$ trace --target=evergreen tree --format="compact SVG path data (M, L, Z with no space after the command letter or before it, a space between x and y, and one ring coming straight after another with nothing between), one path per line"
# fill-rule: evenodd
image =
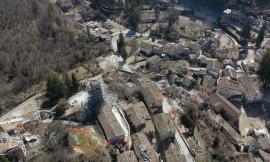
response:
M117 43L118 50L123 59L126 60L128 56L125 46L125 43L122 33L120 33L118 42Z
M86 44L87 43L91 43L95 42L95 38L94 35L91 34L90 31L89 27L86 28L87 32L87 37L85 39Z
M74 94L78 92L79 90L80 85L79 81L76 77L74 73L72 73L71 82L72 87L71 90L72 94Z
M119 38L117 44L118 49L123 49L121 48L125 47L125 43L124 38L122 32L121 32L119 36Z
M70 31L68 35L69 37L69 43L70 47L74 47L76 44L76 40L74 32Z
M154 11L156 19L157 21L159 19L160 11L158 5L155 5L154 7Z
M214 148L217 148L220 144L220 139L218 135L217 135L214 140L213 145Z
M181 123L186 127L191 130L193 130L195 126L195 123L194 122L189 115L183 114L180 119L181 119Z
M40 10L39 6L38 1L34 0L32 0L32 12L35 17L36 17L40 14L39 11L40 13L39 9Z
M256 39L256 47L259 48L260 47L262 42L264 39L264 37L266 29L266 23L264 23L260 30Z
M131 30L136 31L137 29L137 28L139 21L139 11L136 11L140 9L138 8L134 8L136 9L131 8L127 13L128 19L128 25L130 26Z
M61 103L58 105L57 106L54 111L55 113L55 117L58 118L65 114L66 109L67 109L63 103Z
M169 8L169 18L168 25L169 23L168 27L170 28L177 20L177 16L176 11L174 7L175 6Z
M65 86L64 84L60 79L58 75L55 71L51 70L49 70L48 75L46 86L47 87L46 96L50 99L48 100L52 103L57 102L60 98L64 97L65 91Z
M121 55L124 60L126 60L128 58L128 54L125 47L123 47L120 52Z
M243 27L240 34L242 38L246 41L248 41L250 38L251 24L250 20L248 19L247 19L244 25L243 26Z
M0 155L0 162L10 162L4 155Z
M66 88L66 97L70 97L72 94L71 90L72 88L72 81L68 75L66 74L64 77L65 84Z
M259 66L258 73L258 74L260 77L263 83L264 88L265 87L269 87L270 81L270 67L269 69L270 61L270 50L267 50L263 57L261 62Z

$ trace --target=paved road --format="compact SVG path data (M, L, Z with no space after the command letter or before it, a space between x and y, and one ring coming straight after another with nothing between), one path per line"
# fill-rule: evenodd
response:
M172 122L176 130L175 135L176 140L180 147L180 151L185 155L187 162L195 162L195 161L192 155L184 138L180 132L180 129L176 122L175 123L174 118L172 114L170 112L169 116L170 115L171 122Z
M176 140L180 147L180 152L181 152L185 155L187 162L195 162L195 161L192 156L190 151L189 150L184 138L180 133L180 130L177 124L174 120L174 118L170 112L172 111L172 107L170 103L169 103L167 98L164 98L162 106L163 110L163 112L168 114L170 115L170 119L174 126L176 131L175 134L175 136Z
M35 95L32 97L28 99L10 111L4 115L0 118L0 122L3 122L7 120L13 120L11 119L24 115L22 114L26 114L30 112L34 112L39 109L39 107L32 104L36 103L35 102L35 98L36 99L44 95L46 93L45 92Z
M193 157L190 152L183 138L178 132L179 131L176 131L175 136L175 137L177 141L180 146L180 148L183 154L185 155L187 162L195 162L195 159L194 161Z

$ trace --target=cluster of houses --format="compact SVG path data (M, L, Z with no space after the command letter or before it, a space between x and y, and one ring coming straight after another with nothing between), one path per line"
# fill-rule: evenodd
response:
M157 41L143 40L140 43L140 51L144 56L149 57L147 60L147 68L156 71L160 70L162 64L162 60L167 59L175 61L178 60L186 60L189 64L184 73L184 76L182 80L183 86L188 88L194 83L191 81L200 77L200 83L202 89L207 87L206 81L215 82L214 86L208 88L215 88L215 91L222 95L227 99L240 102L243 101L250 103L258 102L262 100L262 94L259 87L258 77L256 74L256 70L258 67L258 62L247 62L246 60L238 61L240 57L239 52L240 50L238 45L232 45L228 48L220 45L223 39L213 39L210 37L199 39L199 43L188 45L181 43L163 44ZM228 37L232 39L229 35L224 35L221 37ZM204 89L206 91L210 91L205 89Z
M244 103L244 106L250 104L262 101L263 97L260 87L260 83L256 72L260 58L256 58L252 61L246 60L240 60L240 48L232 37L219 30L204 30L198 29L196 37L193 31L186 32L190 27L187 19L182 17L186 23L181 24L182 39L174 43L169 43L164 40L159 40L152 36L136 36L135 32L130 31L126 32L121 30L119 24L109 21L103 23L93 22L86 23L89 31L104 40L108 40L113 47L113 40L120 31L124 33L127 50L131 57L135 57L134 64L138 65L137 70L126 71L123 67L129 67L128 62L121 62L108 82L114 84L118 81L124 85L128 82L129 86L124 87L121 93L126 93L125 98L138 94L138 98L127 104L111 101L109 96L104 90L103 82L96 82L90 86L89 93L86 97L84 106L87 102L87 107L95 108L95 113L106 138L107 143L115 146L122 152L116 157L119 162L151 161L156 162L161 160L176 162L182 162L187 161L186 156L181 150L181 146L176 139L176 135L180 131L176 128L175 121L169 114L164 112L164 97L186 96L200 108L210 108L209 113L221 126L224 131L232 141L244 147L250 142L248 138L243 138L235 129L239 130L242 112L236 105ZM17 148L24 144L21 138L14 142L8 133L15 133L17 137L25 133L23 129L27 128L27 124L23 123L10 131L6 131L4 125L0 125L4 128L0 130L0 153L7 152L10 147ZM140 24L148 25L157 21L167 24L168 16L163 10L158 18L154 9L144 6L140 19ZM227 30L234 29L238 30L240 24L238 20L244 18L241 13L228 9L223 12ZM259 153L263 159L269 159L270 149L270 138L259 138L254 130L248 133L259 141L260 148ZM65 13L78 4L88 8L92 2L87 0L57 0L58 4ZM115 12L122 11L125 5L125 1L118 1L113 5L109 1L101 0L100 7L107 12ZM157 0L160 8L168 8L169 0ZM83 18L78 16L75 21L80 22ZM252 32L258 32L257 28L252 27ZM261 25L255 20L255 27ZM139 47L133 47L133 41ZM114 61L115 65L121 61ZM123 77L117 81L116 77ZM117 49L112 51L117 54ZM232 34L237 33L231 30ZM122 63L126 64L121 68ZM137 60L138 56L142 60ZM115 46L118 42L114 41Z
M231 9L227 9L223 11L222 20L221 22L223 26L224 31L225 30L233 36L236 40L240 40L239 30L242 29L243 25L247 19L248 18L250 19L251 25L251 38L255 40L258 32L259 32L262 25L264 23L269 24L267 25L268 27L270 23L269 18L269 10L266 9L264 10L254 7L245 7L242 11L238 10ZM268 33L266 33L266 36L269 37L269 34L268 34L270 30L269 26L267 29ZM264 22L262 17L264 17L266 21L265 20Z
M134 148L117 155L117 160L121 162L128 161L158 161L161 159L185 162L185 156L180 151L179 144L175 140L175 136L176 130L169 116L169 114L163 113L162 109L163 99L163 95L158 86L153 81L132 75L129 77L132 82L141 95L143 101L138 101L128 104L120 104L123 108L124 117L129 124L125 126L121 122L122 119L114 112L113 108L107 106L103 106L98 110L97 115L98 120L104 132L107 141L112 144L116 145L118 148L123 149L123 145ZM128 126L129 134L127 136L125 130Z
M146 59L144 66L147 71L156 75L151 79L158 82L165 78L168 80L169 84L173 84L177 85L175 89L176 91L180 87L180 92L188 95L192 101L204 107L210 106L216 113L221 115L224 120L222 123L230 123L228 124L223 124L224 129L228 130L228 133L235 137L240 144L243 144L242 138L234 129L239 130L239 123L241 119L241 111L239 105L246 106L255 103L261 102L263 98L259 77L256 73L260 59L256 58L260 53L257 53L254 59L255 60L243 59L241 55L241 49L237 42L229 35L226 34L219 30L215 30L211 31L206 31L205 36L193 43L184 40L177 43L167 43L159 40L138 38L139 54L136 52L136 56L141 55ZM156 108L158 103L160 103L158 95L156 97L156 101L151 103L153 95L148 91L151 87L148 82L144 82L141 86L142 92L146 93L144 102L150 113L161 113L160 109ZM174 68L174 61L176 65L179 60L185 62L185 66ZM168 67L166 64L167 60L172 62ZM156 125L155 120L155 116L153 116L154 125ZM246 128L251 130L253 128ZM154 126L158 129L158 126Z
M31 131L33 127L37 127L38 124L43 123L47 123L53 120L53 113L49 111L44 111L40 110L42 111L38 111L32 116L27 116L16 118L15 117L12 121L7 119L0 122L0 155L5 155L8 159L12 159L16 161L22 161L26 160L26 157L30 158L39 151L39 146L41 139L38 134L39 133L34 133ZM26 120L21 120L24 118L29 118Z

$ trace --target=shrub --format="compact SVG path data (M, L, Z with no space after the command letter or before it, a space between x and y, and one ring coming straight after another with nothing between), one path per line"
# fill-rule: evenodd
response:
M0 162L9 162L9 161L5 156L1 155L0 156Z
M63 116L65 112L67 108L66 108L64 104L60 104L55 108L54 113L55 111L55 117L58 118L62 116L62 114Z
M193 130L195 126L195 124L191 118L191 117L185 114L184 113L181 117L181 121L183 125L191 130Z

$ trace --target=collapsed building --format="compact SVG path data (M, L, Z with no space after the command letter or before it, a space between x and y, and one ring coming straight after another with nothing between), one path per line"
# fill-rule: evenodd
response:
M150 113L157 113L162 111L162 108L163 96L158 87L153 81L148 80L144 80L143 83L142 81L139 87L139 90L148 109Z
M159 135L160 139L162 143L165 148L169 146L171 142L172 143L173 143L175 138L175 132L176 132L174 127L172 123L171 122L169 115L164 113L158 113L160 114L155 114L153 117L153 121L155 125L157 131Z
M140 162L146 161L157 162L159 161L158 155L157 153L149 141L144 133L139 132L131 136L133 144L134 150L136 156L139 161Z
M11 137L5 130L5 129L0 126L0 155L4 155L10 159L17 161L23 161L25 157L26 153L25 146L22 139L19 136L16 127L14 129L14 134L16 134L16 137Z
M217 90L219 93L227 98L240 98L241 101L243 89L241 85L238 81L233 80L227 77L220 77L217 81Z
M239 78L239 79L243 88L243 92L244 100L248 103L252 103L261 101L263 99L263 95L259 88L250 77L246 76L242 77Z
M162 60L159 56L155 55L147 59L146 64L145 66L147 67L145 68L151 71L159 72L160 70L160 64Z
M224 59L228 59L237 60L239 57L239 49L235 47L233 48L222 48L218 49L216 53L217 53L217 55L218 59L222 60Z
M177 143L172 143L170 144L168 149L164 151L164 155L166 162L185 162L187 161L184 154L180 152L180 149Z
M240 110L236 107L229 101L226 98L221 95L217 93L216 93L210 96L210 105L214 110L222 115L229 123L233 125L233 126L238 128L239 122L239 118L241 114Z
M134 151L126 151L117 156L117 161L120 162L138 162L138 161L135 155Z
M151 119L151 118L143 102L138 102L140 103L132 104L128 105L128 108L126 109L125 110L126 115L133 128L137 131L141 131L140 130L146 127L146 122L148 121L152 122Z
M205 67L206 68L208 73L213 76L213 77L218 78L220 69L222 66L217 59L209 58L204 56L204 55L200 55L198 59L199 59L198 65L202 67Z

